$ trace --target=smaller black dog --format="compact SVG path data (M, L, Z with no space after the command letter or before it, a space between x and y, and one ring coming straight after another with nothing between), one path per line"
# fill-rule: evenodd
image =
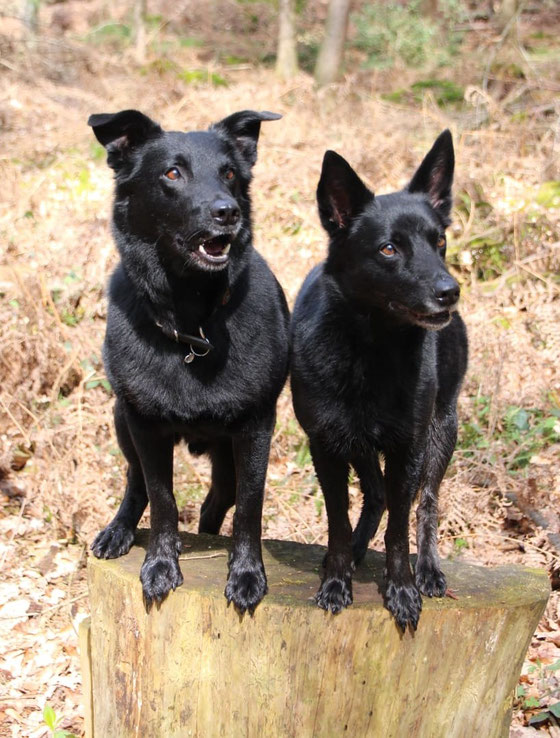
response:
M454 157L451 133L442 132L405 190L375 198L344 158L329 150L325 155L317 195L320 219L330 238L327 260L309 273L297 298L292 321L292 390L296 416L309 437L312 459L325 497L329 531L324 577L316 599L319 606L336 613L352 602L352 570L365 555L368 543L375 533L385 506L388 510L385 603L403 631L409 623L416 629L422 605L420 594L442 596L447 590L437 551L437 501L439 487L453 451L457 432L456 400L467 364L467 340L464 324L456 310L460 287L445 267L446 228L449 224ZM353 535L348 515L348 477L350 464L358 474L364 499L361 517ZM409 516L412 502L420 489L421 499L418 509L418 556L414 578L409 561ZM384 473L380 467L379 454L385 458Z
M289 341L287 305L280 285L252 245L249 185L257 150L261 122L281 118L277 113L246 111L232 114L206 131L185 132L167 131L137 110L126 110L119 113L94 115L87 121L108 152L108 163L115 173L113 232L121 259L111 279L104 363L116 396L115 421L118 442L128 463L126 492L115 518L96 538L91 549L98 558L114 558L129 552L135 530L149 500L151 512L151 536L140 576L146 605L164 598L183 581L179 563L178 511L173 493L173 445L183 438L194 453L208 452L212 463L212 486L202 506L199 531L217 534L229 507L236 506L226 597L242 612L255 609L268 587L261 554L261 519L266 473L277 398L287 378Z

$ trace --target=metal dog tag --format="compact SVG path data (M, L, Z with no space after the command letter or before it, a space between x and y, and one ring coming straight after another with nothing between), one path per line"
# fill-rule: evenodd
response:
M207 355L210 351L212 347L210 344L209 347L204 353L197 353L191 344L189 353L184 358L184 363L190 364L194 359L196 357L203 357ZM208 340L205 335L202 327L199 327L199 333L202 339L209 344Z

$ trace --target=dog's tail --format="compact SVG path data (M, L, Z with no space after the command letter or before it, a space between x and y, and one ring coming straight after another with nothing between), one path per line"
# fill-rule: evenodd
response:
M369 542L373 537L377 531L385 506L381 501L374 501L364 496L364 500L361 515L352 535L352 543L354 564L357 565L363 560L367 552Z

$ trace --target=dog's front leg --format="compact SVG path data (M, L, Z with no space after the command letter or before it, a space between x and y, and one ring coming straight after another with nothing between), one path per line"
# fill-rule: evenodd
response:
M388 513L388 522L385 536L386 554L386 573L385 604L395 618L398 626L404 631L409 623L416 630L422 607L422 600L413 578L409 557L409 520L411 505L417 491L422 463L421 455L408 449L401 449L399 453L386 454L385 480L386 484L386 501Z
M417 509L417 545L418 553L415 574L416 584L423 595L443 597L447 589L446 578L442 571L437 546L438 498L440 485L454 450L457 436L457 416L455 407L451 406L440 410L430 425L421 485L420 502Z
M262 558L261 539L262 513L265 483L273 424L269 427L250 434L241 434L233 438L233 453L237 483L236 496L236 507L233 520L233 548L229 561L229 573L225 591L226 598L243 614L247 609L251 614L267 592L267 582Z
M181 544L178 532L178 512L173 492L173 455L174 439L173 434L158 427L143 419L129 413L129 428L143 471L150 507L151 530L147 553L141 569L140 577L146 606L150 607L153 601L159 603L167 596L169 592L182 584L183 580L178 559L181 548Z
M141 464L129 431L125 407L122 401L117 399L114 412L116 435L121 449L128 463L126 490L117 513L109 525L98 534L91 547L94 554L97 558L114 558L127 554L133 543L136 528L143 514L148 502Z
M328 521L328 548L324 563L325 571L322 582L316 597L317 604L322 608L336 614L352 603L352 587L353 559L351 542L352 530L348 514L348 485L349 463L335 456L316 440L310 439L310 449L315 469L324 495Z

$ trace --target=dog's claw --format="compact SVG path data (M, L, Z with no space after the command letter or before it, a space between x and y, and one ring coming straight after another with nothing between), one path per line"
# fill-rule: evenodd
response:
M326 577L322 583L315 598L316 604L324 610L337 614L353 602L351 577L346 577L342 578L336 577Z
M120 522L118 523L112 522L97 535L91 547L91 549L96 558L110 559L119 557L128 553L134 540L134 531Z
M170 592L180 586L183 582L183 578L179 564L178 557L181 550L181 541L178 534L164 534L151 541L140 572L140 578L142 585L144 600L149 610L153 602L161 603Z
M267 581L263 565L260 563L252 568L245 567L236 567L233 562L230 566L230 570L224 594L229 604L233 603L237 610L242 614L247 610L251 615L268 591Z
M183 577L177 559L154 556L150 557L148 553L142 566L140 574L140 578L142 585L144 599L147 607L150 608L153 602L159 603L163 601L170 591L175 589L183 583Z
M422 599L420 593L414 585L397 585L390 581L387 584L385 595L385 607L392 613L399 628L404 632L409 624L416 630L422 608Z
M424 565L419 564L416 568L415 575L415 582L418 589L423 595L430 597L442 597L445 595L447 588L446 578L442 571L436 566Z

